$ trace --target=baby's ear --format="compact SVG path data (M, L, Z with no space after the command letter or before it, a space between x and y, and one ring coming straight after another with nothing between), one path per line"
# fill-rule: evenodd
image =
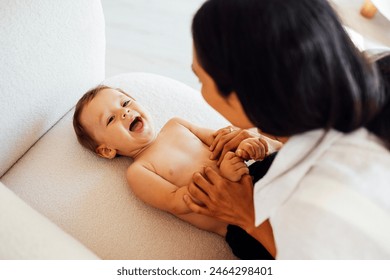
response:
M116 150L108 147L104 144L101 144L101 145L97 147L95 151L99 156L109 159L113 159L116 155Z

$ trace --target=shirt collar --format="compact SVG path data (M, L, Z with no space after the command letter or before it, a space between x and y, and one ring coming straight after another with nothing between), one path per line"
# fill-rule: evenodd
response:
M290 197L297 187L300 181L318 158L338 139L342 136L342 133L332 130L326 131L322 129L318 129L294 136L287 141L279 152L266 175L255 184L254 191L255 225L258 226L273 214L276 209Z

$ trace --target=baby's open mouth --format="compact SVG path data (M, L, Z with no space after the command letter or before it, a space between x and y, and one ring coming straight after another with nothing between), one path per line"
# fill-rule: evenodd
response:
M129 127L129 129L131 132L135 132L140 131L143 127L143 123L142 118L138 116L139 117L135 117L135 118L131 123Z

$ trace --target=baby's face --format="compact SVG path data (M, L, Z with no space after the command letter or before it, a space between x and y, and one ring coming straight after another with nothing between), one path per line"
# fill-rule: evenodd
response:
M87 131L95 140L99 146L96 152L100 155L107 158L111 158L118 154L133 157L155 139L155 133L151 118L146 110L132 98L114 89L102 89L83 109L80 118L80 122Z

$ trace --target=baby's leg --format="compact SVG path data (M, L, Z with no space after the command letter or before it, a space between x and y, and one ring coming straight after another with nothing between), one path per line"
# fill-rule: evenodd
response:
M188 214L178 215L179 218L203 230L210 231L208 232L213 232L223 237L225 237L227 230L227 224L221 221L214 218L194 213L190 213Z
M222 175L222 176L231 181L235 182L239 181L244 174L249 174L249 170L244 160L241 158L237 156L232 152L228 152L224 157L220 165L220 171Z

